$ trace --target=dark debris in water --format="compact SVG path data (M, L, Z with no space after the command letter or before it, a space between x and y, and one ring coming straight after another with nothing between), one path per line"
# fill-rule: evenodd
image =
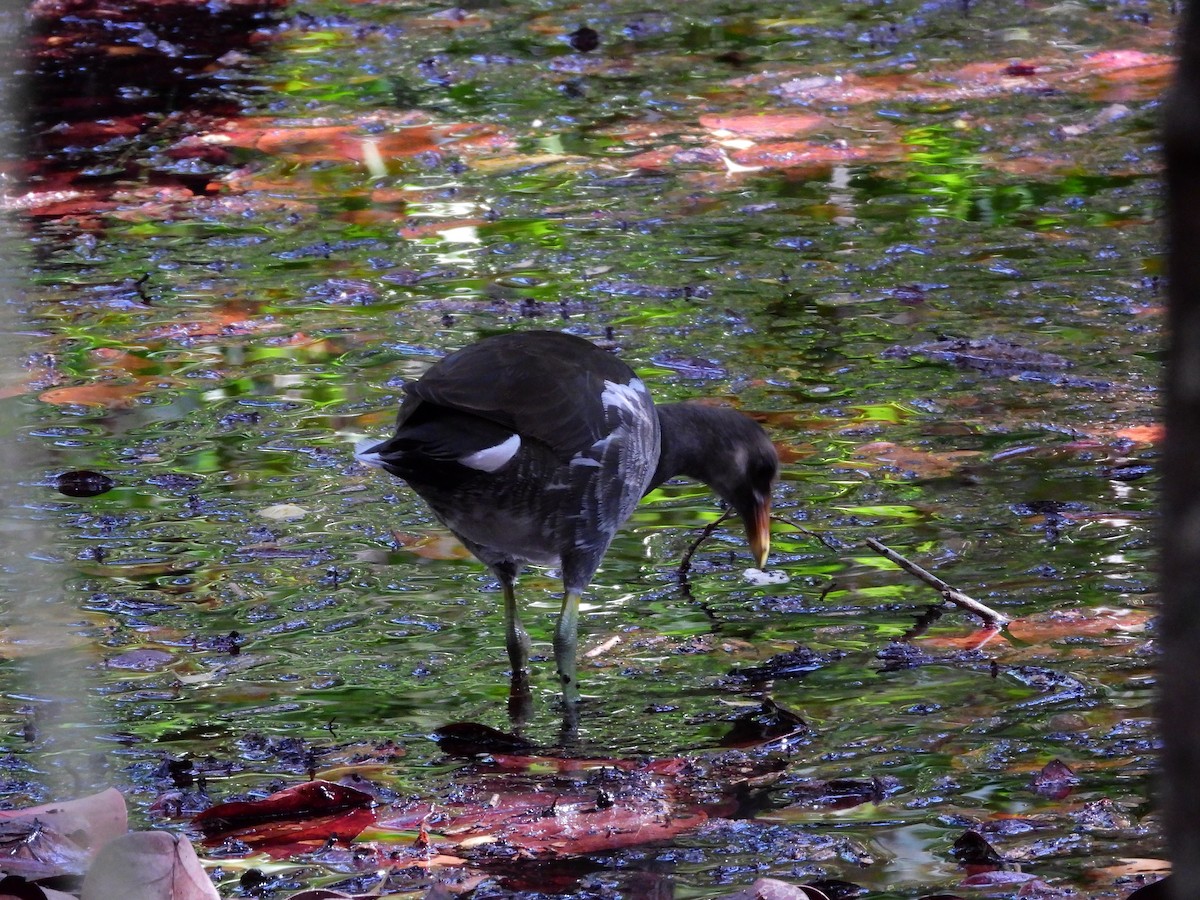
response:
M877 804L906 789L904 783L895 777L886 775L867 778L851 778L807 781L790 787L788 797L794 807L808 808L847 809L867 803Z
M433 738L444 753L453 756L466 758L493 753L526 754L536 749L533 743L517 735L474 722L457 722L438 727L433 734Z
M1054 759L1045 765L1034 777L1032 787L1036 793L1055 799L1062 799L1069 795L1075 785L1079 784L1080 780L1066 764L1058 759Z
M728 370L717 362L697 357L682 358L659 355L652 358L654 364L672 370L684 377L700 380L721 379L728 376Z
M1005 860L981 834L975 831L967 831L956 839L950 853L964 866L1000 866Z
M729 730L720 740L720 745L726 747L786 747L793 741L802 738L810 733L810 728L798 714L779 705L770 699L765 699L759 707L736 718Z
M847 655L842 651L819 652L803 646L797 646L791 650L772 656L758 665L734 668L730 673L731 676L757 681L794 678L799 678Z
M1007 669L1009 675L1021 683L1037 691L1039 695L1016 704L1017 708L1039 707L1055 703L1070 703L1079 705L1095 697L1094 690L1074 676L1038 666L1026 665Z
M69 497L83 498L101 495L113 489L117 483L110 477L104 474L88 470L78 470L60 474L56 480L56 489L61 493Z
M896 345L881 352L884 358L897 359L923 358L931 362L947 364L995 376L1007 376L1024 372L1049 372L1063 370L1074 365L1071 361L1061 356L1000 339L989 337L980 339L948 339L907 346Z

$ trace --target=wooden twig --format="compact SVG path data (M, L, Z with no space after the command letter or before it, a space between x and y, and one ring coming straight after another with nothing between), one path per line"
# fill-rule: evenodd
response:
M868 537L864 542L871 548L920 580L930 585L940 592L943 600L957 605L977 615L989 626L999 628L1009 624L1009 618L956 589L941 579L906 558L874 538Z
M677 578L682 583L687 583L687 574L690 569L692 558L701 544L711 536L720 525L724 521L732 515L733 510L726 510L718 519L706 525L701 531L699 535L689 546L682 556L676 571Z
M798 522L790 518L782 516L772 515L770 520L781 522L818 541L828 549L838 551L846 549L844 544L824 534L812 531Z

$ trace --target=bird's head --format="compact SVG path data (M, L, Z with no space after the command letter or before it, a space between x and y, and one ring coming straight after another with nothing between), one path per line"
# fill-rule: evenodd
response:
M770 517L773 486L777 478L779 465L777 453L761 427L746 417L738 416L752 427L745 429L744 441L728 448L726 459L708 482L717 494L734 509L744 523L751 552L759 568L764 568L770 548Z
M745 526L752 555L760 568L764 566L770 549L770 513L773 487L779 472L778 456L764 429L750 417L731 409L712 407L697 403L662 404L658 407L662 431L662 453L654 485L676 475L683 475L704 482L739 515Z

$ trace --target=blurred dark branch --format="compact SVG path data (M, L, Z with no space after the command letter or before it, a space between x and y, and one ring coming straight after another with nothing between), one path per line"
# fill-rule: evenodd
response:
M1165 436L1163 462L1161 583L1162 589L1160 708L1165 783L1159 787L1172 867L1170 897L1196 897L1200 878L1200 795L1200 656L1200 10L1193 0L1185 5L1180 32L1179 67L1165 106L1163 138L1167 165L1166 217L1168 250L1168 347L1165 380Z

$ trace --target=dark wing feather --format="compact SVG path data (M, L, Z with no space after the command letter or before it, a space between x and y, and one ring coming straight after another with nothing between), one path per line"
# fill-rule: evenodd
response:
M404 386L407 396L400 412L399 425L419 414L424 403L471 414L548 446L563 461L590 447L607 433L606 418L601 400L605 380L625 384L636 376L622 361L583 339L563 333L538 331L495 336L459 350L437 363L418 381Z

